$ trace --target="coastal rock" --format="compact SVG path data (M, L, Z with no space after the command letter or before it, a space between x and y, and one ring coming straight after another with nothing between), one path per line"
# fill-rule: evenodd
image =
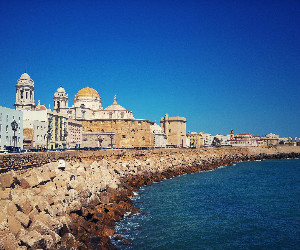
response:
M133 243L127 239L123 239L122 242L123 246L124 245L130 246L134 244Z
M7 188L11 186L14 182L14 178L15 176L14 172L10 171L10 172L3 174L0 175L0 187L5 188Z
M0 174L1 183L0 192L0 248L8 243L7 238L14 240L13 244L14 248L52 249L61 248L93 248L114 249L109 238L115 233L114 229L116 222L122 219L126 212L130 216L136 213L140 213L138 209L134 207L130 198L141 187L166 178L172 178L179 175L207 170L244 160L250 160L272 158L299 157L300 149L298 154L291 154L278 150L238 148L224 149L215 149L184 150L182 149L143 151L130 150L126 151L111 151L75 152L48 152L44 154L34 154L33 160L44 162L54 161L41 166L13 172L9 172ZM60 164L58 160L64 155L64 159ZM17 162L22 162L20 158Z
M19 211L17 211L16 214L16 216L15 216L18 221L26 228L28 227L30 219L29 216Z
M8 216L8 226L10 230L14 235L18 235L19 232L22 228L23 230L23 228L20 222L13 216Z
M14 250L19 248L18 243L16 239L14 234L7 229L0 231L0 249L10 250Z
M6 200L11 199L11 194L10 196L11 190L8 188L1 191L0 189L0 200Z
M20 233L19 237L17 238L22 242L29 247L34 248L35 246L37 247L40 240L43 239L42 235L36 231L35 230L31 231L26 231L23 229Z

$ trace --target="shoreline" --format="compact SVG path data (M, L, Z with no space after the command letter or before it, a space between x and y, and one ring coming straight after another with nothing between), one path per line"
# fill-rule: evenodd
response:
M49 163L39 168L33 168L25 170L11 171L0 175L0 180L2 187L0 194L1 210L9 212L7 216L0 216L0 245L7 249L12 248L16 249L41 248L46 249L53 248L60 249L71 248L94 249L117 249L111 242L111 237L115 238L114 234L116 221L121 221L126 213L130 216L139 213L139 209L134 207L131 198L143 186L182 175L215 169L221 166L228 166L242 161L272 159L300 158L300 147L290 147L288 148L225 148L173 150L160 150L155 152L143 151L138 152L140 156L120 154L117 158L114 154L112 159L102 159L98 161L93 159L78 161L74 160L67 161L63 167L56 162ZM119 237L115 239L126 245L132 244L127 240Z

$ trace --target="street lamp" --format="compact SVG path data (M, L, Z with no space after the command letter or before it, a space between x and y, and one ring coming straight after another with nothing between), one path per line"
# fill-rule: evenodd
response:
M48 146L50 138L51 138L52 130L53 129L48 129L47 134L47 149L48 151Z
M16 121L14 120L11 124L12 129L14 132L14 147L16 147L15 143L16 145L16 138L15 134L18 128L18 125Z
M111 142L111 148L113 148L113 134L108 135L110 136Z

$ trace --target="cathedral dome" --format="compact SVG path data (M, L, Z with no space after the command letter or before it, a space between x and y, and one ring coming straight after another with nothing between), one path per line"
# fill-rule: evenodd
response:
M74 97L94 97L92 96L100 97L98 93L95 89L88 87L86 87L78 91L77 95Z
M36 106L35 110L38 111L47 110L47 108L43 105L39 105L37 106Z
M114 110L121 111L126 111L126 109L120 105L118 104L117 103L116 95L115 95L113 104L104 109L104 110L109 111L116 111Z
M34 86L34 83L30 76L25 72L26 73L23 73L17 81L17 85L29 85Z
M57 92L64 93L66 93L65 89L61 86L57 89Z
M22 80L30 80L31 79L29 75L28 75L26 72L22 74L20 78Z

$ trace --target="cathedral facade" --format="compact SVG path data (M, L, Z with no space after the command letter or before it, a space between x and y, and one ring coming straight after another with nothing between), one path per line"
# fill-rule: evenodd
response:
M74 99L74 105L70 107L68 105L68 95L63 87L59 87L54 95L54 111L65 115L69 118L76 120L92 120L115 119L134 119L131 111L127 110L123 107L117 103L117 99L115 95L113 104L104 109L103 110L102 104L102 100L100 96L96 90L90 87L86 87L78 91Z

